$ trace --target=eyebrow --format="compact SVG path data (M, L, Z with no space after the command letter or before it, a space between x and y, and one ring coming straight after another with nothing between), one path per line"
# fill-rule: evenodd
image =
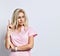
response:
M17 17L19 18L23 17L22 18L26 16L19 16Z
M26 17L24 16L17 16L20 17Z

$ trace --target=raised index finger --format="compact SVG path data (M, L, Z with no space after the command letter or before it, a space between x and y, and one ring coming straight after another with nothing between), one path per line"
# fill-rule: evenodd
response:
M9 19L8 21L8 25L10 25L11 24Z

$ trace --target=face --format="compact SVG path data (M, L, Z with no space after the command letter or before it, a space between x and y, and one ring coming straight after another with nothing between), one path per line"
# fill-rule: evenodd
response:
M20 12L19 12L17 20L19 26L20 24L22 26L23 25L25 21L25 17L24 13Z

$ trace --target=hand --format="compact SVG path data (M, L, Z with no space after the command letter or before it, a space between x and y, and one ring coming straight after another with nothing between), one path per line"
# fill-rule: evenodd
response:
M10 40L10 48L11 50L15 50L15 46Z
M15 50L15 46L13 45L9 45L11 46L11 50Z
M16 46L12 43L10 41L11 50L16 51L17 51L17 46Z
M11 20L8 20L8 24L7 28L8 32L10 30L12 30L13 26L10 21Z
M8 20L7 31L7 32L10 36L11 31L12 33L13 26L10 22L10 20Z
M17 51L17 47L13 45L11 45L11 50L16 51Z

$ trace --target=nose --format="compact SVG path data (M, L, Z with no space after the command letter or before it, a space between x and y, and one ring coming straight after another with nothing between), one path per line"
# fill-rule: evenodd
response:
M22 18L20 18L19 21L22 21Z
M22 19L19 20L22 21Z

